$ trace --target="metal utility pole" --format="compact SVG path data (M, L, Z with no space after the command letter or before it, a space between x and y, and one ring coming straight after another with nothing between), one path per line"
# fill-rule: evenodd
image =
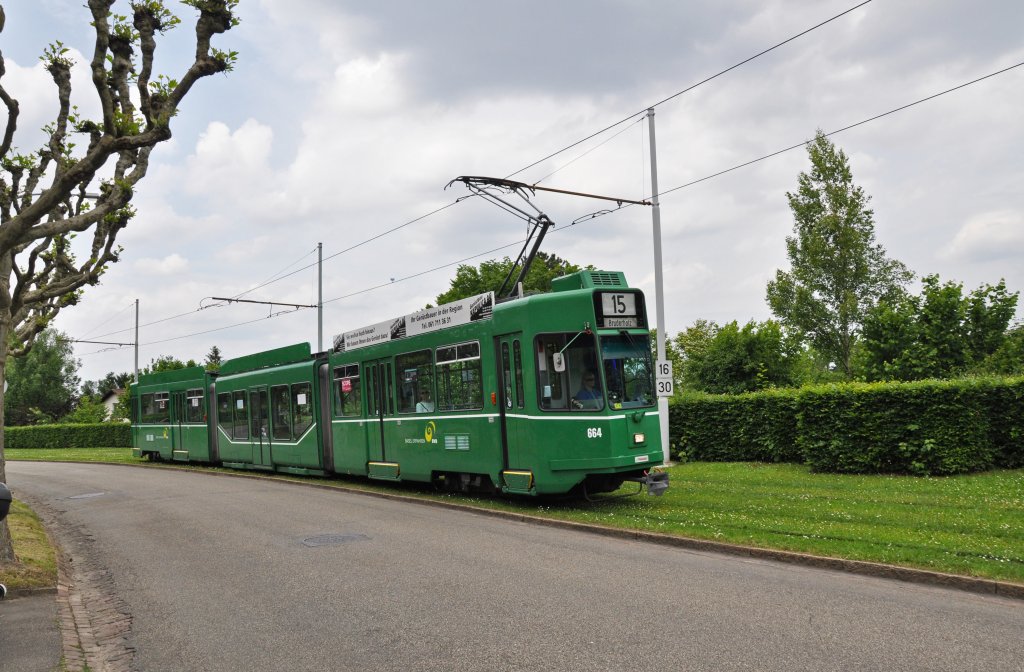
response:
M657 343L657 354L656 373L658 385L658 403L663 459L667 463L670 457L669 442L668 398L673 392L671 363L667 360L665 344L664 293L662 261L661 226L655 133L654 109L649 107L647 114L649 125L651 172L651 177L654 254Z
M318 301L317 305L318 311L318 345L317 352L323 352L323 316L322 309L323 303L322 294L322 242L318 242Z
M135 368L134 382L138 385L139 379L139 335L138 331L139 327L139 299L135 299L135 326L134 349L134 370Z

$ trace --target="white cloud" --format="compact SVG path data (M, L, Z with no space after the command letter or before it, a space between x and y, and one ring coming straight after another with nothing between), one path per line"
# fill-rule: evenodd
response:
M189 264L187 259L176 253L173 253L165 257L159 259L149 258L143 258L136 261L133 266L135 270L143 274L166 276L180 274L188 270Z
M1020 262L1024 261L1024 212L1005 210L979 214L966 222L949 243L940 253L940 258L958 261L981 262L1005 259Z

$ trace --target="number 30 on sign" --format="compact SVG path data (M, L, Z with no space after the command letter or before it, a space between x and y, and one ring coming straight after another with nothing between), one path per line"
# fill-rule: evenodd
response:
M658 360L656 364L656 388L658 397L671 397L674 393L674 383L672 362L669 360Z

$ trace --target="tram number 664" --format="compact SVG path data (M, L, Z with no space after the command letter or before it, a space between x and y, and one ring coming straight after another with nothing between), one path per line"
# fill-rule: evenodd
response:
M587 437L592 439L594 438L598 438L602 437L602 429L599 427L587 427Z

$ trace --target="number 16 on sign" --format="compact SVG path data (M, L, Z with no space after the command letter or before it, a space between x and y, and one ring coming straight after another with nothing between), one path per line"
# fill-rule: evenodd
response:
M658 360L656 364L656 385L658 397L672 397L674 393L673 367L671 360Z

